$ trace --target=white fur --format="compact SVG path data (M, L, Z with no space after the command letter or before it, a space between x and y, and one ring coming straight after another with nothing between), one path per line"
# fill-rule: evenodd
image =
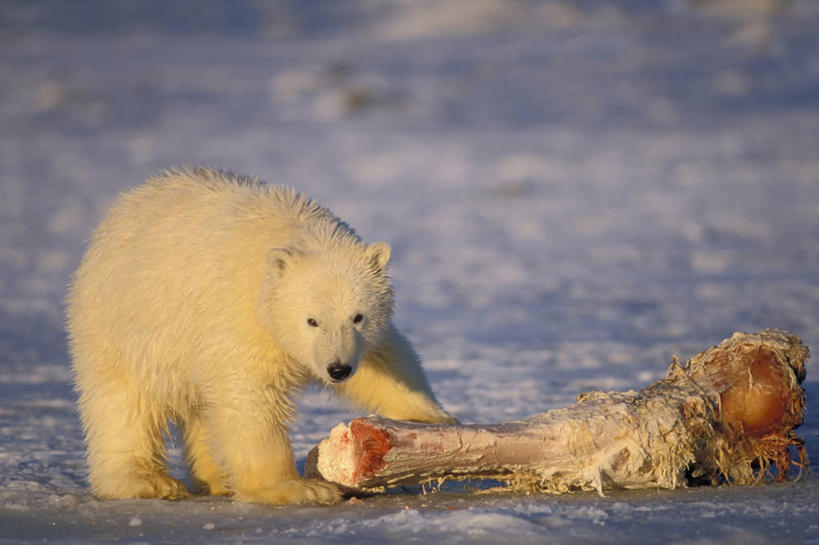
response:
M166 474L163 436L170 418L181 423L193 482L201 492L236 495L241 500L270 503L333 502L340 496L333 485L299 478L285 425L295 416L291 395L311 379L318 379L359 405L387 417L428 422L455 421L435 401L411 345L392 324L392 288L386 272L391 250L384 242L367 245L331 212L292 190L222 171L193 168L167 172L122 195L95 233L69 292L67 318L80 410L88 444L89 479L94 492L102 498L158 497L173 498L188 495L184 484ZM355 370L348 380L333 385L326 368L335 361L348 364Z

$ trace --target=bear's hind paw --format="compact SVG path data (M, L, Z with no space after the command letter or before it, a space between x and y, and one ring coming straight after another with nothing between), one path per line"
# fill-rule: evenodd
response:
M133 475L125 479L118 479L114 478L115 486L95 486L96 494L101 497L107 499L150 498L173 500L184 498L190 496L190 492L183 482L165 474L153 474L151 475Z
M159 498L171 500L182 499L191 495L185 484L179 480L169 476L163 476L160 482L155 485Z

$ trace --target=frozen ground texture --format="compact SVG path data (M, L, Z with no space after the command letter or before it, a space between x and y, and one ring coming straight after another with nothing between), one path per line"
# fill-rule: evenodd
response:
M393 273L399 296L397 321L419 348L439 399L465 422L498 422L569 404L580 390L638 388L661 377L673 353L685 358L737 331L784 326L819 352L819 8L813 0L775 1L694 0L537 2L504 0L305 2L114 2L99 0L80 3L2 2L0 16L0 543L32 542L95 543L595 543L819 543L819 487L813 478L785 485L544 497L406 493L328 508L273 508L214 500L98 502L86 491L82 436L74 407L61 316L65 285L95 224L116 195L158 169L189 162L220 166L297 186L347 219L367 240L387 239L394 247ZM292 433L299 458L334 426L356 414L318 390L309 390ZM819 468L819 372L808 362L809 412L803 431L815 473Z

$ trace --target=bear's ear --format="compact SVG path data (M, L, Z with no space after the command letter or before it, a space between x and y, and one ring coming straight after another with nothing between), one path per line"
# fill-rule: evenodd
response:
M386 242L375 242L368 247L365 254L367 259L379 272L383 272L386 268L390 260L391 254L391 247Z
M282 247L280 248L273 248L268 254L267 260L270 271L276 274L280 274L287 268L288 264L294 256L301 254L300 250L290 247Z

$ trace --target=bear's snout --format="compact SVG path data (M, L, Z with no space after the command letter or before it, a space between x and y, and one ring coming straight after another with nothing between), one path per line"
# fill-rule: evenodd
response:
M327 368L327 372L333 382L339 382L344 380L351 374L352 368L349 364L343 364L337 361L331 364Z

